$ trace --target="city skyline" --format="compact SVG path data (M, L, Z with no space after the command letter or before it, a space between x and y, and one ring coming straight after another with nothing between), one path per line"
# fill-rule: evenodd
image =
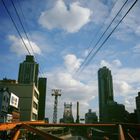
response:
M73 114L75 119L76 113L76 102L79 101L80 107L80 116L84 116L90 107L93 111L98 111L98 91L97 72L100 67L107 66L112 71L114 92L114 97L117 102L125 105L128 111L132 111L135 107L135 98L139 90L140 84L140 71L139 62L140 44L139 40L140 34L140 19L137 18L140 12L139 1L135 6L116 31L89 65L80 73L75 76L73 74L83 61L88 51L88 47L93 47L98 38L101 34L101 32L106 26L111 19L118 11L124 1L118 2L113 1L95 0L86 2L80 1L67 1L57 0L59 1L44 0L41 4L33 0L27 1L19 1L25 15L27 24L29 28L28 33L30 33L31 42L37 59L36 60L40 67L40 76L46 76L48 79L48 87L46 101L46 116L51 118L53 113L53 99L51 96L51 89L57 88L62 90L62 96L59 102L58 110L60 110L57 118L61 118L63 113L63 102L73 102ZM0 34L1 40L0 45L1 49L0 54L0 65L2 66L0 70L0 79L6 77L12 79L17 79L18 74L19 63L22 62L27 54L25 48L21 46L21 44L15 29L6 12L1 1L0 2L0 21L1 19ZM16 17L14 10L9 0L6 0L5 2L12 15ZM124 14L123 13L131 4L130 0L120 16ZM95 42L90 46L89 43L95 38ZM103 27L99 34L95 33L103 26ZM18 3L14 0L16 7L18 7ZM27 44L27 40L24 35L24 39ZM17 24L19 19L15 18ZM82 14L82 18L78 16ZM22 15L19 8L20 15ZM112 8L114 4L114 8Z

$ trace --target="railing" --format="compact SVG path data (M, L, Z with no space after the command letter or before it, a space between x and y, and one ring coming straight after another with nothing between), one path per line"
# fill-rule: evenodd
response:
M62 140L62 139L49 133L45 132L40 129L35 128L38 127L67 127L77 129L98 127L106 127L118 129L118 140L127 140L129 138L131 140L135 140L135 139L129 131L125 131L127 130L135 128L136 132L137 130L139 134L140 132L140 124L107 124L95 123L97 124L64 124L66 123L55 124L47 123L43 121L34 121L30 122L31 121L27 122L9 123L0 123L0 131L2 132L6 131L6 132L10 130L10 139L14 140L18 140L19 136L20 138L21 130L26 130L27 132L31 132L43 138L41 139L50 140Z

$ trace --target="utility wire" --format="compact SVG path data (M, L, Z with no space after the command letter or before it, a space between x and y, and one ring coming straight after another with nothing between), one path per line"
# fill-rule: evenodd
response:
M80 70L84 65L88 59L89 57L97 46L103 37L110 27L114 21L120 13L128 1L128 0L125 1L125 2L115 16L105 30L97 42L93 47L86 57L85 59L76 72L76 73L80 71Z
M88 54L92 49L89 48L91 47L93 42L95 41L95 37L93 38L92 39L89 44L88 47L87 51L88 49ZM94 36L97 36L99 34L103 27L105 22L106 22L106 20L96 32ZM118 1L119 0L116 0L113 5L111 9L111 11L112 11ZM88 57L87 55L86 57ZM110 16L110 15L109 14L109 16ZM93 47L92 46L92 48L93 48ZM86 59L86 58L85 57L85 59Z
M88 65L92 59L93 59L103 46L110 37L112 34L120 24L127 15L137 2L139 0L135 0L135 1L128 10L118 23L115 27L107 37L96 51L92 56L90 59L91 60L88 60L86 65ZM83 68L82 71L84 68L83 66Z
M14 0L10 0L13 6L17 16L21 25L27 39L30 47L33 53L34 56L34 51L29 38L27 33L25 29L21 19L18 11L13 1ZM22 11L22 14L24 17L23 13Z
M28 53L28 54L32 55L31 54L23 38L22 37L22 36L13 18L10 13L10 12L4 2L4 0L2 0L2 2L11 20L14 26L17 31L18 34L21 39L21 40L24 45L24 46Z
M23 23L21 19L18 11L13 1L14 0L10 0L13 6L17 16L21 25L25 35L27 39L32 51L35 58L37 61L37 58L36 57L32 46L28 35L24 27ZM25 21L25 17L22 10L21 6L20 6L19 6L21 10L22 15ZM39 71L40 75L43 75L43 72L41 71L41 67ZM26 26L27 28L27 24L26 22ZM18 4L20 5L20 3Z

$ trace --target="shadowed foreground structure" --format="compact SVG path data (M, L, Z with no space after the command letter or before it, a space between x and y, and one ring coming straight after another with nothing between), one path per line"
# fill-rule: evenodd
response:
M63 131L67 128L69 128L66 130L71 130L67 132L71 132L74 136L81 136L86 138L87 139L94 139L99 140L104 139L106 138L116 140L128 140L135 139L139 140L140 136L140 124L103 124L99 123L95 124L52 124L46 123L43 121L35 121L31 122L27 122L9 123L1 123L0 126L1 138L4 140L8 139L17 140L26 136L26 139L32 139L37 140L35 139L42 140L46 139L53 140L61 140L63 135L67 134ZM43 129L48 129L47 131L43 131ZM53 128L52 130L50 129ZM54 134L52 133L55 132ZM55 133L58 132L60 133ZM56 128L56 132L55 130ZM61 133L60 131L61 129Z

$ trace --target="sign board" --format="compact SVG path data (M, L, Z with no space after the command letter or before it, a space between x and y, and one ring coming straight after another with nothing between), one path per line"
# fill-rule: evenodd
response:
M16 108L18 108L19 98L19 97L12 93L11 94L10 101L10 105Z

